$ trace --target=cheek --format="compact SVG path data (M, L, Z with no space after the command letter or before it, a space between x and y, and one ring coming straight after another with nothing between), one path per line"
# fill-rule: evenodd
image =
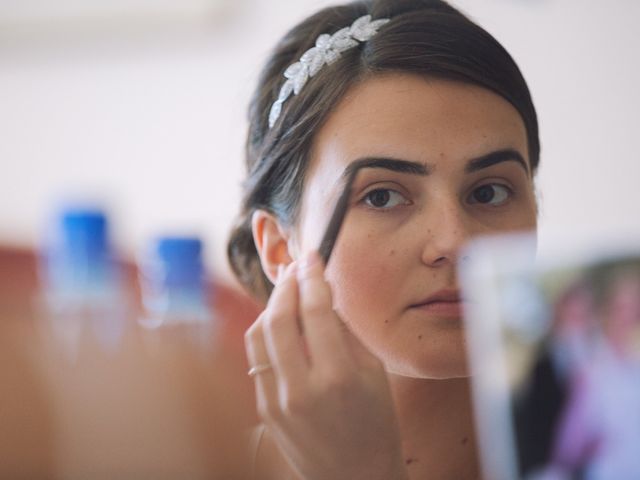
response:
M401 261L402 253L396 246L390 246L390 242L381 242L374 234L370 233L354 238L341 238L336 247L326 272L327 279L332 287L335 308L343 316L344 320L356 326L363 321L372 326L376 319L383 323L393 312L395 303L399 301L398 292L404 269Z
M534 185L529 185L521 205L516 214L514 214L513 222L517 224L517 229L534 229L537 227L538 213L538 205Z
M515 219L515 223L519 223L516 229L525 230L534 230L537 228L538 214L538 208L537 203L535 198L532 193L532 195L524 209L524 211L520 217L519 222Z

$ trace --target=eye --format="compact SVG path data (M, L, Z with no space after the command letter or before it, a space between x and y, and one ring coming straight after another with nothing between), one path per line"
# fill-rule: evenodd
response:
M511 196L512 190L504 185L493 183L495 184L485 184L474 189L469 198L469 202L475 204L479 204L495 206L499 206L505 203Z
M390 189L380 188L371 191L366 194L363 200L368 206L379 209L389 209L399 205L404 205L409 203L403 195L396 191Z

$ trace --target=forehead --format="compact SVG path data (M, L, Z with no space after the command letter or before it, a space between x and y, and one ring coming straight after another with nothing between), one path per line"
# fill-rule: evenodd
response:
M387 74L368 78L354 86L338 104L316 136L311 154L310 173L332 168L342 168L351 161L364 156L386 156L434 164L443 159L461 162L499 148L515 148L528 160L526 132L523 121L515 108L503 98L484 88L464 83L406 74Z

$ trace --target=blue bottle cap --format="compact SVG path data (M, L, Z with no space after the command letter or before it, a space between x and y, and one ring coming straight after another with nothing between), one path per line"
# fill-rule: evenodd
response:
M202 240L196 237L182 236L159 237L153 244L152 256L156 258L154 262L156 264L155 273L160 275L160 279L164 288L187 288L202 289L204 284L204 268L202 258L203 244Z
M63 211L61 215L62 240L61 245L67 255L71 258L80 261L93 260L91 261L104 260L109 255L108 238L108 229L106 216L102 211L96 210L82 210L81 209Z
M47 251L50 280L56 285L82 289L92 288L111 281L112 268L111 261L111 254L108 236L108 222L105 213L101 210L94 208L73 207L64 209L57 216L54 236L50 241Z

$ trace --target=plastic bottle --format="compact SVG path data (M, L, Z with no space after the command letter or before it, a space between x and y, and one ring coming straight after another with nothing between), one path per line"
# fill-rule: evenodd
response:
M199 238L188 236L168 236L158 238L153 241L145 259L141 263L141 276L142 298L145 313L140 322L145 329L169 331L186 337L200 346L205 347L210 344L215 325L213 313L210 309L208 300L206 274L202 259L203 243Z
M113 255L109 239L109 229L107 217L101 209L95 208L74 207L62 210L57 216L47 239L42 258L43 294L46 311L45 317L49 320L54 333L71 354L76 351L83 332L90 331L103 347L110 350L117 348L124 331L127 305L119 271Z

